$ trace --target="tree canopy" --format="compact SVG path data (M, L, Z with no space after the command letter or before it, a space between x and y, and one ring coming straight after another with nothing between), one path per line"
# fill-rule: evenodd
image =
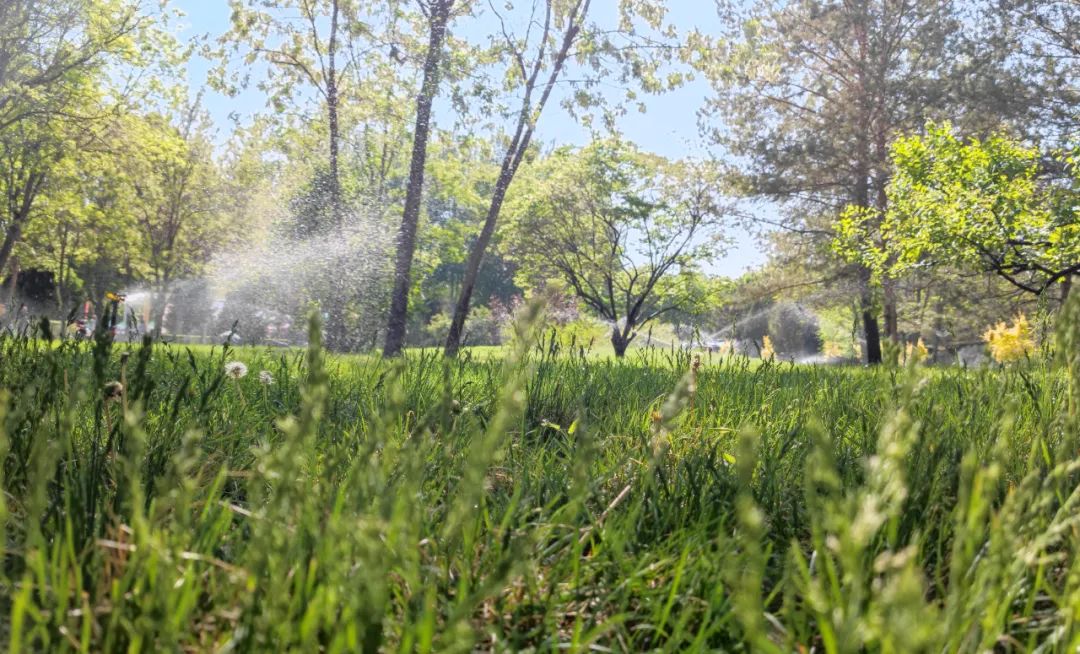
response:
M853 206L839 224L838 250L873 267L882 276L900 276L918 267L942 265L992 272L1019 289L1039 296L1080 272L1080 177L1075 153L1058 153L1067 174L1059 179L1049 175L1038 149L1001 134L982 139L958 137L951 125L930 125L924 133L900 138L893 144L890 156L894 171L888 188L889 210L880 218Z
M563 328L592 333L602 323L620 354L647 328L688 346L697 332L809 351L814 345L873 363L913 342L957 350L1020 309L1045 318L1069 291L1077 269L1077 126L1080 68L1073 36L1080 8L1073 0L725 0L707 5L717 15L703 21L670 0L513 0L230 0L218 32L179 39L191 0L9 0L0 7L0 298L9 309L23 298L54 318L123 288L142 298L142 316L162 332L203 339L224 333L240 317L243 339L287 342L302 339L292 328L313 306L323 314L328 345L338 349L380 348L388 356L439 341L450 356L469 338L500 343L515 312L531 294L552 297ZM690 149L641 135L696 112L699 141ZM768 263L729 280L718 273L717 261L755 247L767 253ZM628 120L628 112L673 106L650 97L676 91L688 99L683 114ZM189 320L168 306L198 307Z
M694 284L696 271L724 250L718 229L726 214L707 166L665 161L617 140L595 142L579 150L562 148L536 164L520 181L504 243L511 257L518 263L526 286L542 285L552 278L560 280L587 306L611 325L611 340L617 356L622 356L643 325L672 311L690 308L700 287Z

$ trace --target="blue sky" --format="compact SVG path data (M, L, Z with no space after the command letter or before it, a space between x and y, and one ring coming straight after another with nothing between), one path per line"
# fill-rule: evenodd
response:
M697 113L710 91L708 84L702 81L693 81L674 91L658 96L643 97L648 112L641 114L635 108L619 119L618 128L626 138L642 148L670 158L707 156L710 151L698 134ZM226 0L172 0L170 5L186 14L177 27L180 39L191 39L204 34L214 38L228 29L230 11ZM222 133L231 128L230 115L237 115L243 123L256 113L268 111L264 95L252 87L233 98L204 88L204 104ZM745 231L733 227L728 235L735 241L729 252L709 267L712 273L735 276L766 261L760 245ZM553 102L546 110L537 128L537 138L546 144L584 144L590 139L590 133ZM681 30L696 28L706 31L717 22L712 4L703 0L672 0L669 4L668 20ZM196 55L189 68L189 82L194 90L203 89L210 63ZM614 15L615 0L600 0L595 4L597 13ZM481 18L468 19L477 22L464 28L482 36L488 19Z

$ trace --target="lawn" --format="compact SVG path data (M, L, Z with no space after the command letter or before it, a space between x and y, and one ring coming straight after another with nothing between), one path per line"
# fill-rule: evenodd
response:
M816 367L706 357L699 367L684 353L651 350L618 362L523 338L534 345L445 361L433 352L412 352L400 362L323 353L316 334L308 351L64 343L56 346L9 336L0 338L3 569L0 573L0 639L14 651L658 651L893 652L1074 651L1080 643L1080 525L1076 417L1068 415L1069 376L1046 361L984 370ZM233 360L246 364L246 376L231 379L223 370Z

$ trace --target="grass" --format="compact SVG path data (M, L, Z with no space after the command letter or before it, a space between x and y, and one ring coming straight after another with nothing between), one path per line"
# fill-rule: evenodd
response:
M1007 369L833 368L707 358L699 370L679 352L647 351L623 361L591 358L524 335L501 356L467 356L451 363L421 351L397 362L325 355L314 330L308 352L112 345L103 336L90 346L5 336L0 341L0 458L3 462L0 531L6 551L0 576L0 639L13 651L655 651L894 652L1075 651L1080 644L1080 463L1077 458L1078 301L1059 343L1066 365L1035 362ZM236 380L223 376L226 361L246 362L250 373ZM123 392L108 398L103 390L110 381L123 381Z

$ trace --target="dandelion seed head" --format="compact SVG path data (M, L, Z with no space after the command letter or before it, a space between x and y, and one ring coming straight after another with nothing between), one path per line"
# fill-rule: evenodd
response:
M261 370L258 377L260 383L264 385L269 385L273 384L274 380L273 376L270 371L266 370Z
M118 381L110 381L104 385L103 391L105 399L108 401L117 399L121 397L123 392L123 384Z
M244 363L237 361L233 361L226 364L224 368L226 375L235 380L238 380L246 376L248 371L247 367Z

